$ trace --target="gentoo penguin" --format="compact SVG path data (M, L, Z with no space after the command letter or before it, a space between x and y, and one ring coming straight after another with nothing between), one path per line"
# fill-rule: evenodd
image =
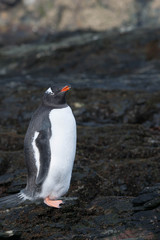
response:
M20 191L20 193L5 197L0 199L0 207L5 206L15 206L26 200L36 201L38 199L43 199L45 204L52 207L59 208L62 203L62 200L57 200L67 192L69 188L76 149L76 123L71 109L66 102L66 93L70 88L70 86L59 87L54 85L47 90L44 94L41 105L38 108L33 115L24 139L24 148L25 162L27 167L28 175L26 188Z

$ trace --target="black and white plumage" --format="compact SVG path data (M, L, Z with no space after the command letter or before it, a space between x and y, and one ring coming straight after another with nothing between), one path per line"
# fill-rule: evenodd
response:
M55 200L64 195L69 189L75 155L76 149L76 123L71 109L66 102L65 96L70 87L68 86L63 87L52 86L44 94L41 105L38 108L33 115L26 133L24 143L24 148L25 162L27 167L28 175L26 188L20 191L20 193L10 196L5 197L0 199L0 206L14 206L26 200L34 201L38 199L44 199L48 198L52 200Z

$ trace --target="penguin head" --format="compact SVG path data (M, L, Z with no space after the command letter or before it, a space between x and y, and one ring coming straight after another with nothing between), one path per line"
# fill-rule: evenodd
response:
M65 97L67 92L67 91L72 87L68 85L64 86L58 86L54 85L49 88L48 88L43 97L43 103L48 106L55 108L62 108L67 106L66 99Z

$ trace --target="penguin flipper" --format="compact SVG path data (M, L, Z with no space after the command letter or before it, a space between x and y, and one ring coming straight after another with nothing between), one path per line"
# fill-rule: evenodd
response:
M21 194L19 193L11 195L4 197L0 198L0 209L6 208L10 208L15 207L22 203L23 201L24 203L24 199L21 198Z
M36 144L40 153L40 167L38 176L36 180L36 184L42 184L45 179L47 175L49 170L50 160L51 153L50 149L49 138L49 132L47 130L44 130L40 131L38 136L36 140Z

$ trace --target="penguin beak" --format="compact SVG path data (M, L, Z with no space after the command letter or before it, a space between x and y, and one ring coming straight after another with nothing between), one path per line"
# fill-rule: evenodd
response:
M70 86L66 86L60 90L62 91L60 92L64 92L67 91L71 88Z

